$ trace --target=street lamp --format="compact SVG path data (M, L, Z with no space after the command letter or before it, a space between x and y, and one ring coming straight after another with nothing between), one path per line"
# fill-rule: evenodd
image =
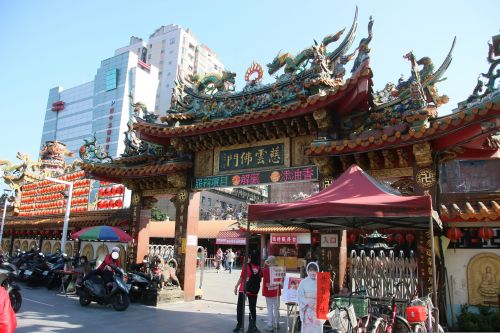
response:
M61 252L65 253L66 247L67 231L68 227L69 219L71 204L73 188L73 182L64 181L59 179L48 177L43 178L47 180L57 183L63 184L69 187L69 188L66 207L64 219L63 230L61 242Z
M0 229L0 250L2 247L2 242L4 226L6 216L6 212L9 201L11 198L12 197L8 194L12 191L4 188L4 194L6 194L5 199L3 210L2 221Z

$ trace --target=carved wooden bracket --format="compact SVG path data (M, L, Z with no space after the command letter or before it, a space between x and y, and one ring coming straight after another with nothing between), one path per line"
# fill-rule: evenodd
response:
M334 168L333 159L329 157L315 157L314 159L313 157L313 162L318 166L320 174L323 176L333 176L334 174L335 169Z
M147 210L152 209L157 201L158 201L155 197L151 196L143 196L142 199L142 204L141 208Z
M327 132L331 129L333 124L329 113L326 109L318 109L313 112L313 117L317 124L319 130Z
M370 166L370 169L374 170L379 169L380 169L384 166L383 161L383 159L379 151L371 151L369 152L368 153L369 162Z
M169 185L175 188L182 188L186 187L187 183L187 175L184 173L172 173L174 174L169 174L167 177L168 181L167 179Z
M423 142L425 143L414 144L413 147L413 152L415 159L416 165L419 167L426 167L432 164L433 160L432 159L432 149L429 143L427 142Z

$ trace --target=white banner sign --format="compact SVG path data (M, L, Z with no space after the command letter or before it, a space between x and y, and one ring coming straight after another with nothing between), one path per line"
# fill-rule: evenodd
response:
M286 270L284 266L271 266L269 267L270 273L270 285L276 285L283 284L283 280L286 274Z
M197 246L197 241L198 239L196 235L187 235L187 246Z
M338 234L322 234L321 237L321 247L326 248L337 247L339 246L338 241Z

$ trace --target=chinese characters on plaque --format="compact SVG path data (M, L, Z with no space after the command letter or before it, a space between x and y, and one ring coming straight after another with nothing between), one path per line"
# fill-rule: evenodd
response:
M244 169L263 168L277 166L284 166L285 152L284 143L277 143L268 145L221 151L219 154L219 172L240 170Z
M256 185L260 185L274 183L296 182L307 181L313 181L318 179L318 170L317 166L305 166L301 167L275 169L266 171L261 171L213 176L203 177L195 177L193 181L193 188L197 189L241 186Z

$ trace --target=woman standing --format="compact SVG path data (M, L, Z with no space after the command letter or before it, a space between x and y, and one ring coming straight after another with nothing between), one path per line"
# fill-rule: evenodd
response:
M244 285L250 280L252 276L258 275L259 288L260 290L260 280L262 276L262 272L259 265L259 256L257 253L253 253L248 260L248 263L242 267L241 274L237 283L234 288L235 295L238 294L237 313L237 325L233 331L234 332L243 332L242 329L243 315L245 303ZM247 285L246 297L248 298L249 310L249 323L247 333L260 333L256 325L256 307L258 291L252 292L248 291L249 286Z
M297 297L298 301L300 318L302 323L301 332L304 333L322 333L325 320L317 319L316 313L317 297L317 275L319 268L315 262L311 262L307 265L306 269L308 277L300 282L298 289Z
M280 284L271 284L270 273L270 267L277 266L275 256L269 256L265 262L265 267L263 271L263 284L262 295L265 297L267 306L267 323L266 330L271 331L279 327L279 296L281 295Z

